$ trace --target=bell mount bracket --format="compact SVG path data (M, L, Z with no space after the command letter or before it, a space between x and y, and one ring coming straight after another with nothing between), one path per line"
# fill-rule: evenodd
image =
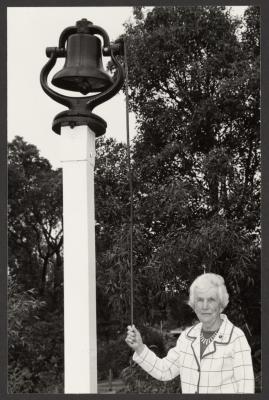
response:
M60 36L58 47L46 47L46 55L49 59L42 69L40 76L40 83L45 93L55 101L69 108L69 110L64 111L56 115L53 121L52 128L54 132L60 135L62 126L71 126L71 128L81 125L86 125L95 132L96 137L103 135L106 131L107 124L102 118L91 112L95 107L103 103L111 98L119 91L123 84L124 80L124 69L118 60L116 56L124 54L124 44L122 39L118 40L114 43L110 43L108 35L104 29L98 26L94 25L85 18L76 22L76 26L72 26L64 29ZM79 97L68 96L58 93L48 86L48 76L55 64L58 58L62 58L66 56L65 44L69 36L75 33L99 34L103 39L103 56L111 56L112 61L116 68L116 76L112 86L100 93L94 95Z

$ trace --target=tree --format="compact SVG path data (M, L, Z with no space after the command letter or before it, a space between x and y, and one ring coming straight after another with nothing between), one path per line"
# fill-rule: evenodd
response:
M25 289L39 288L40 294L44 294L46 289L51 289L55 294L62 284L62 195L61 174L60 170L54 171L48 161L40 156L36 147L27 143L17 135L14 140L9 144L8 163L9 178L8 183L8 208L9 258L9 274L16 278L17 283L24 285Z
M122 324L121 318L122 312L116 311L118 302L118 297L117 289L124 279L126 279L125 267L121 266L117 261L117 257L121 257L128 260L128 250L129 196L127 157L126 146L111 139L98 138L96 145L95 189L96 242L97 296L98 333L100 337L105 336L110 339ZM119 296L125 296L123 292Z
M260 118L259 76L260 70L259 49L259 7L248 7L242 20L231 17L224 7L176 7L155 7L145 14L140 6L134 10L135 21L125 25L128 48L129 92L131 106L136 115L138 133L134 141L133 151L135 222L134 268L135 274L135 319L137 324L147 321L151 324L172 314L169 308L177 303L182 305L188 294L187 289L192 280L205 269L224 275L230 296L230 302L227 312L233 322L244 329L252 346L258 391L260 364L260 218L260 143L259 132ZM192 318L182 311L173 323L184 325ZM128 292L128 284L121 284L117 294ZM118 258L120 265L128 265L124 259Z
M135 22L126 24L125 36L128 42L129 93L132 110L136 113L138 133L134 141L133 152L135 223L134 229L135 237L134 255L136 319L149 322L165 317L170 300L175 294L186 297L188 284L199 274L203 272L202 263L208 271L224 274L231 298L229 313L240 326L247 325L252 333L259 333L259 323L255 324L253 318L260 306L260 236L259 213L260 190L259 86L259 7L247 8L243 21L233 18L224 7L156 7L144 14L141 8L135 10ZM126 278L113 293L121 304L117 304L117 309L128 310L125 295L129 290ZM128 261L116 251L116 260L128 278ZM126 240L124 236L115 241L114 248L119 249L119 241ZM254 293L250 304L248 295Z
M23 287L13 282L10 278L8 281L8 346L9 350L8 355L8 393L58 393L63 392L63 319L62 310L58 308L52 312L45 301L40 299L38 291L34 289L25 291Z
M137 117L137 134L132 147L134 218L133 232L134 236L134 315L136 325L154 324L164 320L173 325L184 325L192 322L194 314L183 305L188 295L188 287L192 280L206 269L224 276L230 296L230 302L227 312L235 324L242 327L250 339L253 351L259 353L260 317L260 223L259 219L260 197L259 78L259 7L249 7L241 21L231 17L224 7L155 7L145 14L142 6L134 9L134 22L125 24L125 36L128 42L129 91L131 106ZM27 290L36 287L46 292L54 281L55 261L61 266L61 204L60 172L52 170L48 162L39 156L37 149L17 137L9 147L10 161L9 215L10 275ZM95 179L98 337L110 341L109 348L120 345L115 339L130 321L130 248L129 244L130 222L129 216L130 200L126 146L111 139L98 138ZM254 359L256 374L260 368L258 354ZM105 356L107 348L102 345L101 350Z
M48 392L63 392L63 285L62 252L62 195L61 174L59 170L53 171L49 161L39 155L38 149L33 145L27 143L17 135L8 147L8 234L9 256L8 275L9 279L8 296L8 327L9 363L8 367L9 377L9 393L35 392L39 393Z

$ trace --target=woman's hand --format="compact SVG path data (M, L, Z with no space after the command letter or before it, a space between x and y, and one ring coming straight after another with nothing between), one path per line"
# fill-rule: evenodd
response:
M127 327L127 336L125 340L126 342L129 346L131 348L138 354L140 354L143 350L144 349L144 345L139 331L138 331L134 325Z

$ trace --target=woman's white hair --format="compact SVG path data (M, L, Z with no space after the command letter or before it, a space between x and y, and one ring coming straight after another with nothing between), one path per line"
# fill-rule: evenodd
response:
M226 307L229 301L229 295L227 291L223 277L220 275L212 273L204 273L196 278L191 285L189 291L189 299L188 303L194 310L195 301L194 303L195 290L198 289L203 289L209 287L216 287L218 290L218 294L221 306L222 306L222 310Z

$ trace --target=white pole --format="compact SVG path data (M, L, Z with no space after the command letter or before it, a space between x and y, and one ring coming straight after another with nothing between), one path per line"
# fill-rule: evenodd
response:
M97 393L97 355L96 332L96 283L95 260L95 228L94 205L94 174L95 152L95 133L86 126L78 126L73 129L66 127L61 127L61 157L63 172L63 201L64 245L64 337L65 379L65 393Z

